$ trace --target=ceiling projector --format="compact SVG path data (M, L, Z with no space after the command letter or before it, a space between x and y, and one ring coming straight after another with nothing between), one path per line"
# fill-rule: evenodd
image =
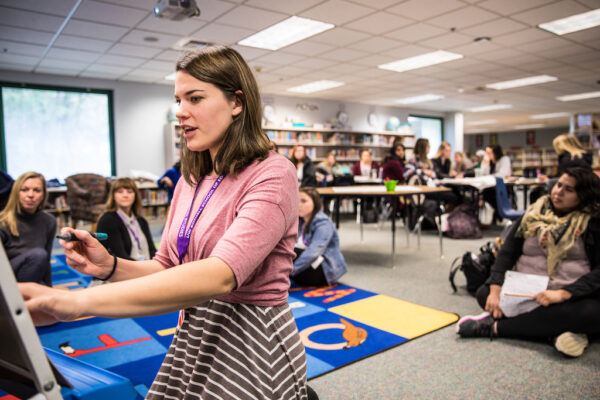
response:
M159 0L153 11L156 17L177 21L200 15L200 10L196 5L195 0Z

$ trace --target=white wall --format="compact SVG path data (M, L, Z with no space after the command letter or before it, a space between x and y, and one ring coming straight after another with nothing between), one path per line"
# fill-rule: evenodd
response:
M160 176L164 173L165 168L164 145L164 128L166 121L167 110L173 102L173 86L141 83L93 79L86 79L63 76L24 73L0 70L0 80L4 81L37 84L113 90L113 109L116 163L116 176L128 176L131 169L144 170ZM84 165L81 172L86 172Z

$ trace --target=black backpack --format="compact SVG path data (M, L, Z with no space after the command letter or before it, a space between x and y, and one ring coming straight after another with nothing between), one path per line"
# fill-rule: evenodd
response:
M451 211L448 215L448 229L445 234L449 237L457 239L468 238L481 238L482 234L476 212L474 206L469 204L460 204Z
M462 257L457 257L453 262L450 269L449 278L450 283L454 292L456 292L457 288L454 282L454 276L458 270L462 270L465 275L467 283L467 291L474 296L478 288L483 285L490 275L491 267L495 261L496 255L498 248L494 242L489 242L480 248L480 253L476 255L470 252L466 252Z

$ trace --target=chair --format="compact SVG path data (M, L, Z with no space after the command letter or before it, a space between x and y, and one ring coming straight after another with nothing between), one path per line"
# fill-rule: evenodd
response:
M105 206L111 185L110 180L100 175L89 173L82 173L70 176L66 178L67 193L67 203L70 209L72 223L72 227L75 228L79 220L88 221L92 223L92 231L95 231L96 223L99 218L105 211Z
M524 215L524 210L517 210L512 207L504 181L502 177L496 177L496 190L497 212L499 216L503 219L507 219L513 221L519 218Z

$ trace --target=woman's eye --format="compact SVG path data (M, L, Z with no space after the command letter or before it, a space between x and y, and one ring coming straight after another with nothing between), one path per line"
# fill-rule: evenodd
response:
M175 104L180 105L181 101L182 100L176 99L175 102Z
M190 100L192 103L196 103L200 101L202 98L203 97L199 97L195 96L196 97L191 97Z

